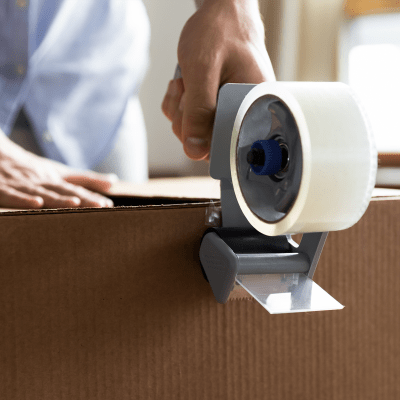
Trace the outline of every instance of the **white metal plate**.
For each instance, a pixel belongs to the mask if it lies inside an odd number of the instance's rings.
[[[304,274],[295,273],[297,274],[261,274],[237,275],[236,281],[270,313],[275,314],[305,312],[343,309],[344,307],[312,280]]]

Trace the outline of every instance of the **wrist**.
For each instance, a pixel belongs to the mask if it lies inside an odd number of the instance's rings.
[[[234,27],[236,33],[240,35],[240,31],[246,32],[246,36],[252,37],[251,41],[257,38],[264,42],[265,36],[264,24],[263,24],[259,9],[259,4],[258,0],[203,0],[202,6],[199,12],[208,14],[213,20],[222,25],[229,27]]]
[[[202,8],[213,7],[235,12],[239,14],[251,15],[259,17],[260,16],[259,9],[259,0],[196,0],[196,5],[200,4]]]
[[[205,5],[223,3],[227,4],[243,6],[248,7],[257,7],[258,10],[258,7],[259,1],[257,0],[195,0],[196,4]]]

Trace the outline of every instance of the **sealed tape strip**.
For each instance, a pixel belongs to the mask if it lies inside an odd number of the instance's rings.
[[[208,227],[218,227],[222,226],[222,212],[221,205],[220,201],[213,200],[221,197],[220,196],[221,191],[220,188],[220,181],[216,180],[212,180],[212,184],[210,181],[208,184],[209,188],[212,189],[212,193],[214,197],[210,199],[210,205],[206,208],[205,215],[205,225]]]
[[[305,312],[343,309],[344,307],[312,280],[303,274],[250,274],[246,275],[238,275],[235,280],[270,313],[275,314]]]
[[[210,206],[206,208],[205,219],[205,225],[209,227],[218,227],[222,225],[222,221],[221,206],[216,204],[213,200],[210,200]]]

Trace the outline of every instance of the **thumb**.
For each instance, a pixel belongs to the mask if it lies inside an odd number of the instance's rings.
[[[220,79],[220,69],[205,67],[201,69],[197,68],[196,71],[186,71],[182,68],[182,73],[185,89],[185,94],[183,108],[182,133],[181,139],[182,139],[184,150],[188,157],[194,160],[200,160],[206,158],[209,153],[218,92]]]

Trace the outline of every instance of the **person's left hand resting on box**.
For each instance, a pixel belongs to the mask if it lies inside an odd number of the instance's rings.
[[[108,191],[117,177],[113,175],[106,175],[93,172],[81,172],[54,161],[37,156],[23,149],[7,138],[4,134],[0,131],[0,207],[15,208],[58,208],[81,207],[113,207],[113,201],[93,191]]]

